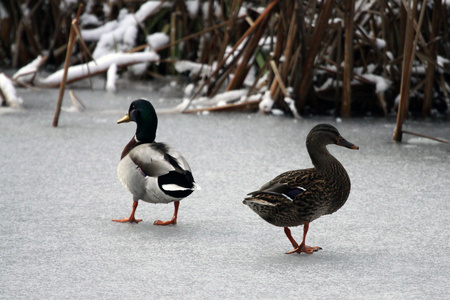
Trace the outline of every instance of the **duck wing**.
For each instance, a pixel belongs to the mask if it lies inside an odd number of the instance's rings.
[[[155,177],[161,176],[173,171],[180,173],[184,173],[191,170],[187,162],[179,152],[166,144],[162,143],[147,143],[135,147],[129,154],[130,159],[148,176]]]
[[[196,187],[189,165],[180,152],[179,152],[165,143],[150,143],[137,146],[129,153],[129,157],[142,173],[142,175],[157,178],[159,187],[165,193],[173,197],[179,198],[183,198],[192,193],[192,192]]]
[[[321,194],[320,190],[324,184],[324,178],[314,169],[289,171],[279,175],[261,187],[259,190],[249,193],[249,197],[245,198],[243,203],[247,205],[261,217],[268,222],[274,225],[285,227],[297,226],[313,220],[323,214],[324,209],[321,204]]]
[[[278,202],[284,203],[287,201],[295,203],[308,196],[311,192],[324,183],[324,178],[313,168],[308,169],[289,171],[279,175],[264,185],[258,190],[247,194],[253,197],[266,199],[274,204]]]

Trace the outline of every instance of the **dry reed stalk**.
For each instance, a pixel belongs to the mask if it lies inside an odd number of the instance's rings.
[[[297,18],[298,2],[295,2],[293,7],[292,12],[289,23],[287,34],[287,39],[285,49],[283,53],[285,60],[282,65],[281,75],[284,82],[288,82],[287,81],[289,77],[288,74],[291,69],[295,69],[296,64],[292,61],[296,61],[297,57],[292,57],[295,52],[294,49],[298,44],[297,28],[299,23]]]
[[[298,56],[301,49],[300,40],[297,29],[300,23],[298,15],[299,9],[299,5],[298,1],[288,1],[280,3],[280,11],[277,20],[277,30],[276,45],[273,57],[270,61],[274,76],[272,78],[271,97],[279,107],[286,111],[291,111],[291,110],[284,100],[285,97],[292,97],[285,86],[292,86],[296,76],[294,72],[297,70]],[[278,68],[275,67],[278,62]]]
[[[309,48],[307,52],[305,63],[303,67],[300,81],[297,90],[297,99],[296,103],[297,111],[301,111],[305,103],[306,97],[310,91],[312,85],[312,81],[314,61],[318,52],[328,24],[329,17],[330,17],[334,2],[333,0],[328,0],[324,5],[316,22],[317,26],[316,26],[314,35]]]
[[[285,97],[290,97],[290,96],[285,86],[284,81],[279,72],[275,62],[272,60],[270,60],[270,65],[275,76],[276,81],[278,85],[284,96]]]
[[[225,81],[229,80],[229,75],[234,71],[234,67],[238,64],[238,62],[243,54],[246,47],[245,45],[239,52],[235,53],[235,54],[232,61],[227,65],[223,66],[221,70],[222,71],[220,74],[216,74],[216,80],[214,81],[209,81],[208,84],[208,91],[207,96],[211,97],[215,95],[219,90],[221,88]],[[212,76],[207,79],[209,80]],[[247,43],[249,42],[248,40]]]
[[[354,9],[354,0],[346,0],[345,3],[344,19],[345,29],[344,64],[343,73],[343,88],[341,110],[341,117],[350,117],[351,113],[351,100],[352,94],[351,87],[353,64],[353,31]]]
[[[279,62],[285,46],[285,39],[286,37],[284,27],[284,12],[285,8],[283,7],[286,3],[280,4],[280,8],[279,10],[280,14],[278,18],[278,21],[276,25],[276,41],[275,46],[272,52],[271,58],[269,58],[270,61],[274,60]],[[280,88],[278,83],[282,80],[277,80],[275,72],[272,72],[269,82],[271,82],[270,87],[270,96],[276,103],[280,103]]]
[[[450,144],[450,141],[445,139],[439,138],[434,137],[422,134],[409,131],[402,130],[404,131],[401,132],[408,134],[417,136],[421,137],[426,138],[440,142]]]
[[[271,95],[277,107],[287,112],[288,108],[283,100],[285,91],[280,88],[280,81],[287,87],[295,87],[293,94],[298,108],[300,90],[313,98],[304,98],[303,107],[319,108],[323,101],[335,101],[335,112],[347,110],[350,105],[355,109],[371,107],[364,94],[350,85],[347,71],[351,71],[344,52],[349,43],[343,39],[345,30],[351,29],[335,22],[327,24],[328,19],[335,17],[339,19],[345,16],[345,6],[356,0],[335,1],[327,21],[322,12],[331,4],[324,0],[280,1],[270,13],[263,39],[274,39],[269,55],[255,46],[254,41],[260,27],[254,24],[251,18],[261,21],[261,16],[255,17],[257,11],[249,7],[247,16],[238,16],[239,8],[246,5],[242,0],[203,1],[202,3],[219,3],[220,14],[210,4],[209,11],[199,10],[202,23],[188,14],[185,0],[174,3],[176,17],[175,24],[164,17],[170,15],[170,10],[162,11],[158,20],[146,21],[142,28],[144,32],[150,27],[176,25],[176,30],[171,30],[171,43],[156,50],[171,48],[168,52],[172,59],[165,60],[169,66],[158,71],[170,72],[170,65],[178,58],[190,60],[199,52],[198,62],[203,64],[224,63],[205,77],[202,86],[208,86],[207,95],[213,95],[225,86],[232,84],[239,86],[250,66],[256,66],[259,71],[257,77],[267,76],[266,84],[271,88]],[[391,91],[398,91],[401,86],[404,34],[407,12],[402,1],[369,0],[356,2],[353,19],[354,25],[354,68],[361,68],[364,73],[370,71],[391,81]],[[5,23],[1,19],[0,63],[8,63],[1,54],[12,56],[4,45],[16,41],[18,35],[22,37],[17,46],[17,64],[29,61],[33,49],[64,48],[67,44],[63,31],[70,31],[67,16],[70,10],[64,11],[52,0],[50,4],[27,16],[20,15],[24,7],[33,9],[44,0],[21,0],[5,6],[11,17]],[[412,102],[409,108],[425,116],[429,114],[434,87],[445,96],[449,94],[444,84],[448,71],[444,69],[444,75],[436,73],[442,67],[437,65],[436,56],[449,57],[448,50],[442,42],[449,40],[450,32],[444,22],[448,17],[448,10],[442,8],[442,0],[436,0],[435,7],[423,6],[426,18],[416,16],[412,23],[417,52],[413,58],[414,62],[427,64],[426,75],[410,72],[411,81],[409,91],[417,90],[417,95],[424,94],[423,103]],[[307,71],[311,78],[317,78],[316,84],[320,85],[330,79],[339,84],[333,84],[335,91],[327,89],[326,94],[321,91],[316,98],[311,88],[302,89],[300,85],[305,83]],[[393,95],[377,94],[378,102],[384,113],[393,106]],[[226,58],[225,50],[233,46],[237,47],[231,52],[243,61],[249,61],[238,65],[238,58]],[[337,72],[317,72],[324,63],[337,67]],[[42,21],[42,26],[34,26],[43,12],[51,16]],[[326,27],[321,39],[316,38],[319,25]],[[8,24],[13,25],[6,41],[3,36]],[[310,55],[311,48],[319,44],[319,49],[314,57]],[[377,47],[376,38],[386,41],[385,47]],[[361,100],[355,106],[347,100],[339,101],[341,97],[345,99]],[[276,64],[278,75],[270,68],[271,60]],[[118,7],[132,6],[136,8],[138,4],[120,3]],[[249,95],[258,91],[255,83],[249,90]],[[245,44],[238,40],[247,29]],[[175,47],[177,43],[190,40],[182,48]],[[231,83],[227,82],[233,72],[238,75]],[[273,0],[257,3],[262,6],[271,5]],[[249,27],[238,20],[246,17]],[[129,52],[138,51],[148,45],[142,45]],[[25,28],[23,23],[26,18],[31,26]],[[206,28],[201,31],[191,34],[200,27]],[[84,54],[87,46],[80,44]],[[343,70],[341,66],[343,60],[347,69]],[[37,42],[30,40],[30,33]],[[58,30],[49,30],[47,25]],[[23,5],[17,10],[17,3]],[[176,41],[181,35],[187,36]],[[253,46],[253,56],[249,55]],[[56,64],[61,61],[60,55]],[[308,84],[312,87],[312,80]]]
[[[241,87],[246,76],[250,68],[249,62],[254,54],[256,49],[263,34],[270,18],[270,15],[278,0],[274,0],[264,11],[260,16],[254,23],[252,27],[255,27],[253,34],[246,46],[244,50],[242,61],[238,66],[231,81],[226,90],[228,91],[233,89],[237,89]]]
[[[81,99],[77,96],[73,90],[69,90],[69,94],[72,100],[74,106],[80,111],[84,111],[86,108],[86,106]],[[79,108],[80,106],[81,108],[81,109]]]
[[[424,93],[422,111],[422,117],[430,116],[431,112],[432,99],[433,95],[433,91],[435,72],[435,65],[428,62],[425,76],[426,80],[424,89]],[[436,44],[434,41],[440,25],[440,18],[442,9],[442,5],[441,1],[434,1],[434,6],[430,30],[430,39],[431,43],[429,47],[430,59],[434,61],[436,60],[437,53]]]
[[[12,60],[12,64],[14,68],[17,68],[19,65],[19,60],[20,56],[23,52],[22,39],[21,37],[24,29],[24,26],[23,21],[21,21],[18,26],[17,28],[15,44],[16,46],[16,51],[14,51]]]
[[[250,100],[248,101],[242,102],[224,105],[222,106],[218,106],[203,108],[199,108],[188,110],[183,111],[183,113],[195,113],[202,112],[206,111],[211,112],[242,111],[247,110],[256,110],[258,107],[260,100]]]
[[[269,69],[270,60],[268,58],[260,69],[260,71],[255,79],[254,83],[252,85],[249,89],[247,96],[249,96],[254,93],[257,93],[258,90],[264,86],[268,85],[266,83],[262,83],[261,86],[256,86],[259,82],[262,77],[263,77],[265,72]]]
[[[166,45],[160,47],[156,49],[154,49],[155,53],[171,47],[175,45],[203,35],[208,32],[213,31],[219,28],[226,26],[230,24],[231,20],[230,20],[223,22],[204,29],[198,32],[189,35],[178,40],[172,42]],[[137,52],[142,50],[149,46],[152,46],[149,44],[144,44],[137,46],[125,52],[130,53]],[[241,19],[245,18],[245,16],[241,16],[237,19]]]
[[[242,52],[242,56],[241,63],[237,65],[237,67],[233,75],[234,75],[226,89],[227,91],[241,88],[251,66],[250,64],[252,56],[253,56],[256,48],[258,47],[259,41],[265,29],[264,27],[265,23],[261,23],[260,25],[253,35],[246,44]]]
[[[52,125],[53,127],[57,127],[63,99],[65,88],[70,59],[73,48],[76,35],[75,26],[78,26],[78,21],[81,14],[83,5],[81,3],[78,8],[77,14],[75,18],[72,23],[67,50],[64,68],[63,78],[60,87],[57,103],[56,109]]]
[[[217,57],[217,61],[221,61],[223,58],[225,54],[226,49],[228,46],[231,38],[230,36],[230,32],[233,32],[233,29],[236,25],[236,21],[239,20],[238,15],[240,9],[242,5],[243,0],[234,0],[231,4],[231,14],[228,20],[228,24],[227,29],[224,33],[223,41],[222,41],[221,45],[220,50]],[[226,9],[225,5],[221,0],[222,4],[222,8],[223,14],[226,18]],[[246,20],[250,17],[246,16]]]
[[[404,0],[403,5],[407,13],[406,27],[405,32],[403,60],[402,75],[401,85],[400,90],[400,100],[398,108],[396,127],[395,126],[393,139],[397,142],[401,142],[402,138],[402,127],[408,111],[410,82],[412,65],[414,57],[415,48],[414,41],[414,36],[413,21],[415,18],[417,7],[418,0],[409,0],[409,4]],[[411,6],[411,1],[412,3],[412,9]]]
[[[283,52],[283,48],[284,44],[285,36],[283,28],[283,11],[284,10],[280,9],[280,15],[277,22],[276,27],[276,42],[272,52],[271,58],[268,58],[270,62],[268,63],[271,64],[275,60],[280,63],[280,58]],[[272,72],[269,73],[270,77],[269,76],[270,90],[270,96],[276,103],[280,103],[280,87],[278,83],[282,81],[280,76],[278,79],[276,74],[272,67],[271,68]],[[276,71],[278,72],[278,68]],[[281,62],[280,65],[281,68]]]
[[[441,87],[441,89],[443,92],[445,99],[450,99],[450,94],[448,90],[447,92],[446,84],[447,84],[443,74],[440,74],[440,79],[438,83]]]
[[[230,56],[233,55],[236,50],[245,39],[256,30],[259,23],[263,21],[265,17],[273,8],[279,0],[272,1],[255,21],[253,25],[249,27],[245,33],[238,40],[230,51],[218,64],[213,72],[209,75],[208,79],[201,83],[201,84],[198,88],[196,94],[195,92],[194,98],[198,96],[205,85],[210,84],[212,78],[215,78],[219,73],[222,68]]]
[[[0,105],[1,107],[5,107],[7,106],[7,102],[6,97],[3,92],[1,88],[0,89],[0,100],[1,98]]]
[[[172,14],[171,12],[171,19],[170,23],[171,27],[170,34],[170,38],[171,44],[173,44],[170,48],[170,54],[173,61],[175,61],[176,57],[176,49],[175,44],[172,43],[176,40],[177,31],[176,26],[176,18],[177,12],[173,12]],[[175,73],[175,68],[173,64],[171,65],[172,73]]]

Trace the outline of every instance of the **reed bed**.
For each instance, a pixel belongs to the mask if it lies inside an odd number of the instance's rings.
[[[140,23],[135,45],[125,52],[140,52],[147,46],[146,35],[161,31],[170,37],[170,42],[156,50],[161,57],[158,64],[150,64],[141,78],[190,74],[188,79],[197,86],[189,109],[193,111],[203,110],[256,109],[267,98],[271,99],[270,108],[292,115],[321,114],[333,114],[345,117],[363,115],[384,115],[396,113],[400,102],[407,109],[401,113],[427,117],[433,113],[447,114],[450,101],[450,4],[441,0],[432,1],[404,0],[393,1],[381,0],[358,0],[326,1],[322,0],[282,1],[198,0],[199,9],[192,9],[192,0],[161,1],[160,9]],[[133,0],[119,0],[114,2],[103,0],[82,1],[36,0],[8,0],[1,3],[0,36],[0,65],[4,67],[20,68],[42,54],[46,58],[40,68],[52,72],[64,63],[71,25],[80,3],[84,4],[79,29],[94,28],[118,18],[123,9],[134,12],[147,1]],[[71,65],[88,61],[98,41],[85,41],[86,47],[78,43],[70,58]],[[210,99],[222,93],[245,89],[246,94],[219,106],[202,101],[197,107],[194,100],[203,97]],[[199,65],[201,71],[181,70],[176,65],[186,61]],[[89,22],[87,16],[95,16],[96,22]],[[405,61],[409,67],[405,70]]]

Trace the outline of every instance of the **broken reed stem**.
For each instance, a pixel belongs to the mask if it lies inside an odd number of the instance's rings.
[[[283,93],[284,97],[290,97],[289,93],[288,93],[282,78],[279,72],[275,62],[272,60],[270,60],[270,65],[277,81],[280,88]]]
[[[63,99],[68,71],[70,59],[73,48],[75,37],[76,32],[74,27],[77,26],[79,17],[80,17],[82,10],[82,4],[80,4],[78,8],[77,14],[75,18],[72,22],[70,34],[68,44],[64,68],[63,78],[60,87],[57,104],[55,113],[52,125],[53,127],[57,127]]]
[[[81,106],[81,107],[84,111],[86,108],[86,106],[80,98],[76,96],[76,95],[73,90],[69,90],[69,94],[73,102],[75,107]]]
[[[417,136],[421,137],[426,138],[440,142],[450,144],[450,141],[445,139],[438,138],[417,133],[403,130],[402,132],[408,134]]]
[[[74,29],[76,33],[79,38],[78,40],[82,49],[84,54],[87,54],[92,61],[96,64],[97,64],[90,51],[89,48],[84,41],[82,37],[82,35],[79,27],[77,26],[73,26]]]

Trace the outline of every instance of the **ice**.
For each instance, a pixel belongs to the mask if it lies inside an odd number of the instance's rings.
[[[177,225],[165,227],[153,226],[155,219],[171,219],[174,205],[140,203],[135,216],[144,220],[138,224],[118,224],[110,220],[129,216],[132,204],[131,194],[119,183],[116,173],[121,151],[134,134],[135,123],[115,124],[127,111],[131,100],[147,97],[158,110],[175,106],[182,101],[183,87],[162,89],[153,83],[122,82],[127,89],[120,89],[114,94],[104,93],[102,80],[94,81],[94,89],[76,89],[77,96],[88,106],[83,113],[72,114],[61,112],[58,129],[51,126],[58,93],[57,89],[32,90],[18,89],[18,95],[24,99],[24,109],[17,113],[0,115],[0,152],[2,156],[0,167],[0,296],[5,299],[121,299],[125,298],[158,299],[409,299],[447,299],[450,268],[448,224],[450,224],[449,183],[450,150],[447,144],[409,143],[392,143],[392,134],[396,119],[343,119],[338,124],[333,117],[311,117],[299,119],[252,113],[160,114],[157,141],[167,142],[180,151],[190,164],[195,180],[202,188],[181,202]],[[323,122],[335,125],[344,138],[360,147],[359,152],[331,145],[327,148],[345,167],[352,181],[352,189],[347,203],[333,215],[323,217],[311,223],[306,242],[311,246],[320,246],[324,249],[312,255],[283,254],[293,248],[281,228],[269,225],[241,202],[247,194],[284,171],[312,167],[305,145],[305,138],[312,126]],[[405,130],[450,139],[447,121],[408,121],[404,125]],[[302,227],[290,228],[297,241],[301,238]],[[71,103],[66,98],[63,106]]]

